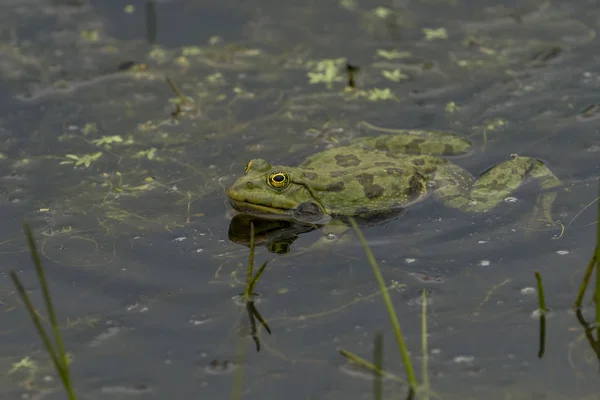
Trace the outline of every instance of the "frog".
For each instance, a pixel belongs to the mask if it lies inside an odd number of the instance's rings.
[[[229,203],[236,211],[265,218],[289,220],[307,224],[326,225],[334,218],[369,217],[405,209],[431,196],[441,204],[471,214],[485,213],[497,207],[530,178],[537,180],[541,189],[530,219],[553,222],[551,209],[557,195],[556,188],[562,183],[541,159],[514,154],[498,164],[489,168],[477,177],[455,163],[453,157],[466,155],[472,151],[472,143],[458,134],[444,131],[411,129],[394,129],[392,133],[357,138],[342,146],[334,146],[307,157],[298,166],[272,165],[262,158],[251,159],[245,166],[244,173],[226,190]]]

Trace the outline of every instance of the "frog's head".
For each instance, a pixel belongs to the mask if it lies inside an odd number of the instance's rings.
[[[301,222],[319,224],[329,221],[330,219],[320,201],[314,197],[302,178],[302,173],[295,168],[283,166],[272,166],[266,161],[262,159],[253,159],[246,164],[245,175],[237,179],[227,191],[227,195],[233,208],[244,213],[270,218],[295,220]]]

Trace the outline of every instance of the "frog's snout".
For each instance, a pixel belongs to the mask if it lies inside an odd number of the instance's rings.
[[[233,199],[240,200],[242,193],[247,193],[247,191],[256,189],[257,185],[251,181],[247,180],[239,180],[235,182],[228,188],[226,193],[228,197]]]

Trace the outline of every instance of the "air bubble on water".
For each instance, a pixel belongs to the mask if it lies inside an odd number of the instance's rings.
[[[524,295],[531,295],[535,293],[536,293],[536,289],[532,287],[526,287],[521,289],[521,294]]]
[[[188,322],[195,326],[202,325],[206,323],[211,321],[211,318],[201,319],[197,319],[191,318]]]
[[[543,314],[543,312],[538,308],[531,313],[530,317],[533,319],[540,319],[540,318]],[[546,317],[548,318],[552,316],[552,313],[548,308],[545,313]]]
[[[454,357],[453,362],[458,364],[462,364],[471,363],[475,360],[475,357],[473,356],[461,355],[463,356],[458,356]]]

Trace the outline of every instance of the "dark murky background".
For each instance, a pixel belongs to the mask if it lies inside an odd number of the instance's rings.
[[[421,319],[420,292],[429,290],[429,370],[432,389],[444,399],[598,398],[600,367],[571,309],[583,271],[593,249],[596,225],[595,200],[597,196],[600,138],[594,105],[600,103],[597,30],[600,7],[596,2],[417,0],[262,1],[245,0],[148,2],[4,0],[0,5],[0,222],[1,320],[0,363],[3,398],[64,398],[32,325],[7,276],[15,268],[39,303],[39,292],[20,224],[29,219],[38,238],[69,352],[73,355],[72,370],[80,398],[229,398],[233,388],[239,342],[246,346],[243,398],[337,399],[372,398],[371,375],[350,366],[337,352],[342,347],[370,359],[374,332],[385,332],[385,368],[405,376],[373,274],[357,241],[322,251],[305,251],[323,235],[318,230],[300,236],[286,256],[257,248],[257,263],[271,261],[255,290],[261,294],[258,309],[272,328],[272,336],[262,330],[259,354],[248,336],[248,317],[235,298],[243,289],[248,248],[230,241],[224,191],[253,156],[291,165],[335,142],[373,133],[359,126],[360,120],[388,128],[442,129],[457,132],[473,141],[479,151],[456,162],[476,174],[516,153],[540,157],[565,183],[553,213],[562,224],[525,236],[522,219],[534,204],[538,187],[529,184],[514,194],[516,199],[483,216],[465,215],[427,200],[397,220],[363,230],[387,279],[410,350],[420,373]],[[537,297],[533,291],[535,269],[542,274],[550,308],[545,357],[538,359]],[[175,120],[176,97],[164,81],[167,74],[192,101]],[[344,93],[346,61],[361,67],[355,93]],[[402,397],[406,387],[388,380],[385,393]],[[319,73],[316,65],[328,59],[332,74]]]

